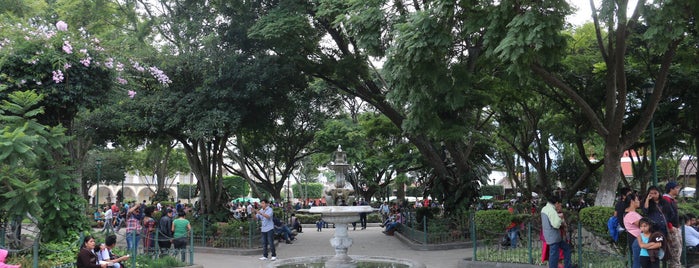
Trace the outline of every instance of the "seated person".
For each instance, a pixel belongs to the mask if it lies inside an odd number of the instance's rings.
[[[291,240],[295,239],[292,232],[291,231],[288,226],[287,226],[281,221],[278,218],[274,217],[273,219],[275,234],[279,234],[283,237],[286,242],[286,244],[292,244]]]
[[[97,224],[98,227],[102,227],[104,226],[104,222],[103,220],[102,213],[98,210],[100,209],[96,209],[94,213],[94,219]]]
[[[296,230],[298,233],[302,233],[302,227],[299,220],[298,219],[295,215],[295,213],[292,213],[289,221],[292,229]]]
[[[698,245],[699,247],[699,232],[691,226],[695,223],[692,219],[693,219],[697,218],[695,216],[691,214],[686,214],[688,215],[682,215],[681,217],[685,222],[685,227],[684,229],[685,233],[684,235],[687,247],[694,247],[695,252]]]
[[[393,220],[393,221],[387,224],[386,227],[385,231],[383,231],[384,234],[389,235],[393,235],[393,232],[394,234],[396,228],[403,222],[403,218],[401,212],[400,214],[400,210],[397,210],[395,214],[392,216]]]
[[[105,244],[101,244],[98,253],[97,253],[99,261],[108,261],[112,262],[112,266],[109,267],[119,268],[124,267],[121,263],[122,262],[129,259],[130,257],[129,255],[118,257],[120,256],[114,255],[112,251],[115,246],[117,238],[116,235],[109,235],[105,240]]]

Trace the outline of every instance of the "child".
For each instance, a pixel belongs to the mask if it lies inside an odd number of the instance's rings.
[[[317,231],[320,232],[322,231],[323,225],[324,223],[322,217],[320,220],[316,222]]]
[[[664,257],[665,250],[663,249],[665,246],[663,233],[659,232],[651,233],[652,222],[649,218],[643,217],[639,222],[641,234],[638,238],[638,243],[641,248],[640,255],[640,263],[642,268],[660,268],[660,262]]]

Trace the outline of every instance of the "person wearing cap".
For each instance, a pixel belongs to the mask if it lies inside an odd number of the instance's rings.
[[[680,231],[680,224],[678,207],[676,199],[675,199],[679,193],[681,187],[676,181],[670,181],[665,186],[665,194],[661,197],[667,202],[667,206],[663,207],[663,212],[665,215],[667,222],[667,226],[668,232],[667,236],[669,253],[670,253],[670,258],[668,261],[668,267],[673,268],[678,268],[682,267],[680,259],[681,259],[682,247],[682,235]]]

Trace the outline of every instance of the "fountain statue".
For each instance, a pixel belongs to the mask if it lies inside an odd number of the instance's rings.
[[[320,267],[343,268],[357,268],[359,263],[363,267],[425,268],[425,265],[417,261],[408,260],[386,257],[364,256],[349,256],[348,251],[354,241],[348,235],[348,224],[359,221],[359,213],[372,213],[374,209],[370,206],[343,206],[331,205],[329,206],[315,206],[309,209],[308,212],[322,215],[323,220],[327,222],[334,223],[335,227],[333,236],[330,240],[330,244],[335,249],[335,256],[324,256],[302,257],[280,260],[266,265],[269,267]],[[333,202],[341,198],[346,201],[352,190],[345,188],[345,172],[349,166],[347,162],[346,153],[343,151],[340,145],[334,155],[334,161],[330,163],[330,167],[336,174],[335,188],[328,192],[332,194]]]
[[[336,180],[334,186],[336,188],[327,190],[326,193],[330,202],[329,205],[340,205],[341,201],[345,201],[346,204],[348,204],[348,197],[355,192],[351,188],[347,188],[345,174],[349,167],[347,160],[346,152],[343,151],[341,145],[338,145],[338,149],[334,153],[334,161],[331,161],[328,167],[334,171]]]

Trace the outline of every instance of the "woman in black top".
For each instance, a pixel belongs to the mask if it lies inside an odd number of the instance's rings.
[[[98,258],[94,251],[95,245],[95,241],[93,237],[88,235],[85,238],[82,246],[77,256],[77,260],[76,264],[78,268],[106,268],[109,263],[105,262],[101,264],[98,264]]]

